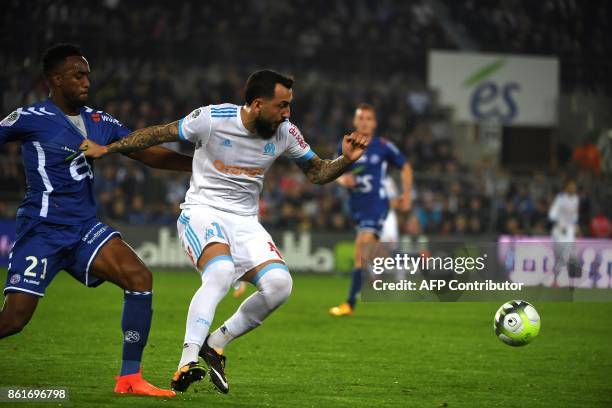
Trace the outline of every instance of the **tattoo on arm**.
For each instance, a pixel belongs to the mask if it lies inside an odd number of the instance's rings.
[[[131,133],[126,137],[118,141],[113,143],[108,146],[108,153],[113,153],[117,152],[124,153],[128,153],[145,149],[149,147],[167,142],[179,141],[178,121],[177,121],[164,125],[157,125],[137,130]]]
[[[325,184],[334,180],[345,172],[347,168],[352,162],[342,155],[333,160],[324,160],[315,155],[312,159],[304,162],[298,162],[297,164],[312,183],[317,184]]]

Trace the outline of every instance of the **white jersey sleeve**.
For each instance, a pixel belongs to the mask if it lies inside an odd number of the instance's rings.
[[[179,131],[179,136],[181,140],[187,140],[196,143],[206,144],[210,138],[212,127],[210,106],[197,108],[188,115],[179,121],[178,127]]]
[[[288,121],[281,125],[280,132],[281,136],[287,140],[287,146],[284,153],[285,156],[296,161],[306,161],[311,159],[315,155],[308,144],[303,137],[297,126]]]

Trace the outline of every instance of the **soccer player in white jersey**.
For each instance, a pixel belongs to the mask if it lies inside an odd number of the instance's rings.
[[[185,249],[202,278],[202,284],[193,297],[188,312],[182,357],[171,383],[173,389],[184,392],[192,382],[203,379],[205,371],[198,361],[198,355],[206,361],[212,382],[220,392],[227,393],[229,388],[224,372],[225,357],[217,352],[233,340],[255,328],[289,297],[292,287],[292,280],[287,266],[269,234],[258,221],[258,198],[262,188],[264,174],[278,156],[284,155],[294,160],[312,183],[323,184],[332,181],[345,172],[348,166],[359,159],[368,145],[367,137],[357,133],[345,136],[342,145],[342,154],[334,160],[321,160],[310,148],[295,125],[289,121],[293,79],[269,70],[253,72],[244,88],[245,104],[241,106],[226,103],[198,108],[179,121],[138,130],[117,143],[101,146],[89,141],[80,145],[86,156],[96,158],[115,152],[131,152],[166,142],[188,140],[195,144],[192,178],[177,225]],[[208,334],[217,305],[236,280],[251,282],[258,290],[245,300],[234,314],[216,330]]]
[[[579,212],[579,199],[576,193],[576,183],[572,180],[567,180],[564,190],[557,194],[549,210],[548,216],[553,225],[551,236],[552,236],[555,258],[554,273],[558,276],[564,266],[568,266],[572,255],[576,234]]]

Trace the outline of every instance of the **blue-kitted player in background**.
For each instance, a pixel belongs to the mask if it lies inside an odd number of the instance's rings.
[[[375,108],[371,105],[367,104],[360,104],[356,109],[353,123],[356,132],[368,136],[370,142],[363,156],[349,167],[347,172],[336,180],[350,190],[349,208],[357,228],[357,235],[355,245],[354,269],[348,298],[346,302],[329,310],[330,314],[334,316],[343,316],[352,315],[356,305],[357,297],[361,290],[364,271],[363,259],[368,258],[368,254],[379,240],[385,219],[389,210],[389,199],[386,194],[383,182],[389,164],[401,169],[403,192],[400,199],[399,211],[409,211],[411,204],[411,194],[413,181],[412,168],[398,149],[388,140],[374,136],[377,125]]]
[[[20,141],[27,182],[26,195],[17,212],[16,241],[9,256],[9,267],[4,291],[5,297],[0,317],[0,338],[12,335],[22,330],[31,318],[46,288],[61,269],[65,270],[84,285],[94,288],[107,280],[124,289],[124,303],[121,324],[123,332],[123,351],[121,371],[114,392],[167,397],[175,396],[174,392],[157,388],[141,378],[140,361],[148,337],[152,316],[152,275],[116,230],[97,219],[93,183],[94,174],[90,163],[78,149],[85,138],[104,145],[125,137],[130,131],[110,115],[84,106],[88,98],[90,66],[78,47],[61,43],[49,49],[42,58],[43,72],[50,88],[49,99],[14,111],[0,123],[0,144],[11,141]],[[152,167],[191,172],[192,158],[161,147],[154,147],[127,155]],[[23,349],[24,356],[29,352]]]

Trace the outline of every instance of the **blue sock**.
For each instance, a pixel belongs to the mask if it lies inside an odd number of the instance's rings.
[[[123,333],[123,344],[122,363],[120,376],[139,373],[143,350],[147,342],[152,319],[152,292],[138,292],[126,290],[124,296],[124,304],[121,324]]]
[[[362,286],[363,272],[362,268],[355,268],[352,272],[352,279],[350,288],[349,295],[347,302],[354,309],[356,302],[356,298],[360,291]]]

